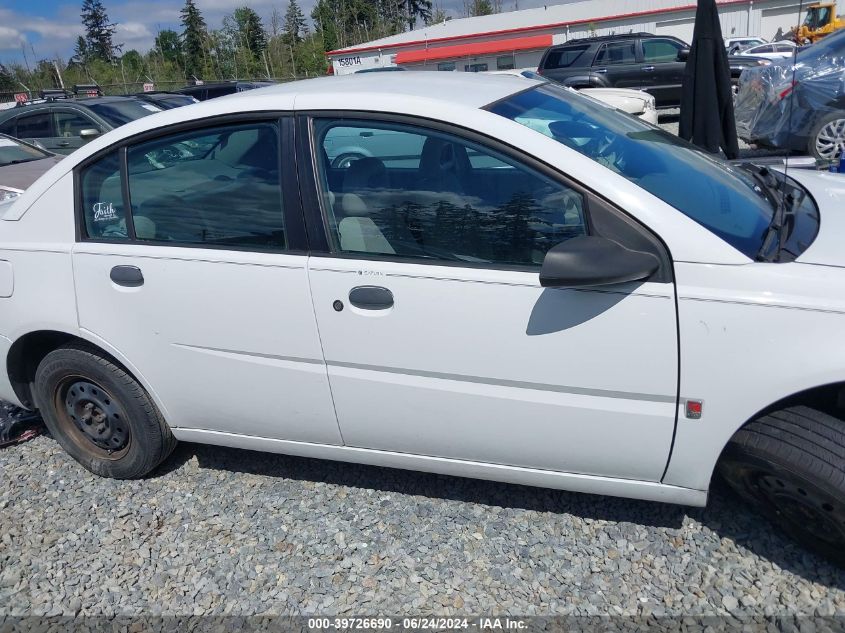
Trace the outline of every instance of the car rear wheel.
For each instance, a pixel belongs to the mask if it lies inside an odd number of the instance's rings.
[[[55,439],[75,460],[97,475],[120,479],[142,478],[157,466],[172,452],[176,442],[159,411],[143,388],[124,370],[92,348],[81,343],[60,348],[48,354],[38,366],[35,378],[35,397],[45,423]]]
[[[818,159],[833,161],[839,159],[845,152],[845,111],[828,113],[818,121],[811,132],[808,145],[808,153]]]
[[[802,406],[798,406],[770,413],[750,423],[738,431],[727,446],[719,464],[719,472],[742,497],[756,506],[777,525],[797,541],[840,565],[845,567],[845,422],[817,410]]]

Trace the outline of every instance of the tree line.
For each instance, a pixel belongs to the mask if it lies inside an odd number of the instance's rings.
[[[185,82],[236,79],[259,79],[290,80],[327,74],[327,52],[448,20],[450,16],[431,0],[318,0],[308,20],[297,0],[288,0],[284,12],[275,6],[266,23],[257,12],[248,6],[238,7],[225,16],[218,28],[210,28],[194,0],[186,0],[180,12],[180,30],[164,29],[156,35],[154,45],[149,51],[127,50],[116,39],[117,25],[110,20],[103,0],[83,0],[80,15],[83,34],[78,37],[72,58],[38,59],[33,48],[22,47],[23,61],[0,66],[0,93],[43,90],[95,83],[112,93],[139,91],[142,83],[155,83],[157,88],[173,88]],[[502,10],[502,0],[464,0],[463,15],[470,16],[493,14]]]

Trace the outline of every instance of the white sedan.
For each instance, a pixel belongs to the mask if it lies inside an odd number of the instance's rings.
[[[658,125],[658,114],[654,96],[642,90],[623,88],[581,88],[576,92],[590,97],[602,103],[637,117],[654,125]],[[550,81],[532,69],[516,69],[503,71],[493,71],[487,74],[496,75],[509,75],[542,81]]]
[[[768,59],[775,61],[785,59],[790,59],[796,55],[797,45],[790,41],[785,40],[767,44],[763,44],[740,50],[736,54],[738,55]]]
[[[700,506],[705,504],[714,471],[801,542],[845,563],[845,256],[843,250],[845,180],[839,175],[730,166],[660,130],[551,84],[522,79],[414,72],[320,79],[266,88],[153,115],[104,134],[56,165],[19,197],[0,206],[0,397],[41,413],[53,436],[84,467],[99,475],[130,479],[151,473],[181,440]],[[386,131],[396,142],[374,145],[373,154],[335,167],[327,152],[334,138],[370,139]]]

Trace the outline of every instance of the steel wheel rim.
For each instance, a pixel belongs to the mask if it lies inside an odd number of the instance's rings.
[[[834,505],[811,488],[794,483],[774,473],[760,473],[756,478],[756,488],[764,498],[772,507],[778,516],[795,529],[809,533],[812,537],[833,546],[841,546],[845,541],[845,508]]]
[[[842,155],[845,148],[845,118],[840,118],[829,122],[820,129],[815,140],[816,152],[824,159],[833,160]]]
[[[78,447],[93,457],[102,459],[117,460],[127,453],[131,444],[131,433],[127,417],[120,403],[103,387],[86,378],[79,376],[72,376],[64,379],[57,388],[55,394],[55,408],[64,429]]]

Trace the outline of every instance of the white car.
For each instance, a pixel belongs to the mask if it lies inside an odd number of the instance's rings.
[[[658,125],[658,115],[655,98],[653,95],[641,90],[622,88],[583,88],[576,91],[581,94],[591,97],[600,102],[642,119],[654,125]],[[501,71],[492,71],[486,74],[497,75],[509,75],[543,81],[550,81],[532,69],[516,69]]]
[[[738,51],[738,55],[768,59],[775,61],[785,59],[790,59],[795,56],[797,47],[793,42],[787,41],[780,41],[772,43],[754,46]]]
[[[725,48],[729,54],[734,54],[743,49],[763,44],[767,44],[768,41],[760,37],[741,37],[739,38],[727,38],[724,40]]]
[[[86,468],[99,475],[131,479],[152,472],[180,440],[701,506],[716,468],[738,491],[802,542],[845,563],[845,255],[843,250],[845,179],[838,175],[732,166],[699,152],[675,136],[550,84],[511,78],[415,72],[319,79],[261,89],[152,115],[102,135],[55,166],[18,197],[0,208],[0,397],[41,413],[54,438]],[[336,168],[327,159],[326,145],[334,136],[366,138],[384,130],[423,141],[400,143]]]

